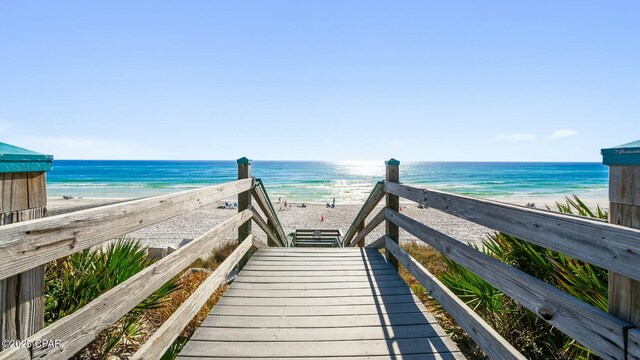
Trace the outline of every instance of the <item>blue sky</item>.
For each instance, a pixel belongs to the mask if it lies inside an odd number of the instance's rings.
[[[0,140],[67,159],[233,159],[243,156],[259,159],[325,160],[377,160],[395,157],[402,160],[535,161],[600,161],[599,149],[640,139],[640,1],[314,1],[163,1],[45,2],[0,0]]]

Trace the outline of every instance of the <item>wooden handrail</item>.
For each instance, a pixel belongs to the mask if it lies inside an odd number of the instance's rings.
[[[429,292],[429,293],[466,332],[475,342],[491,359],[510,360],[515,359],[526,360],[526,358],[511,345],[496,331],[443,284],[432,274],[391,239],[385,236],[384,243],[386,250],[392,253],[398,260]]]
[[[385,220],[385,209],[383,208],[374,217],[357,235],[353,240],[349,246],[356,246],[360,240],[370,233],[374,229],[379,225]]]
[[[72,356],[88,344],[102,331],[119,319],[201,256],[211,249],[214,241],[221,241],[226,233],[250,220],[253,214],[249,209],[238,213],[174,252],[132,276],[124,282],[106,292],[75,312],[46,327],[27,339],[33,342],[42,339],[60,339],[64,347],[40,347],[31,349],[16,347],[6,349],[0,353],[0,359],[14,359],[18,358],[31,359],[39,358],[54,359],[66,359]]]
[[[271,202],[261,179],[255,179],[254,188],[253,186],[252,193],[254,198],[267,219],[267,223],[270,227],[275,235],[279,238],[281,243],[285,246],[289,246],[289,241],[285,233]]]
[[[272,239],[274,243],[278,245],[280,247],[286,247],[286,244],[281,243],[278,237],[274,234],[272,230],[268,225],[266,221],[262,218],[255,208],[252,209],[254,223],[255,222],[266,234],[267,234],[268,238]]]
[[[393,210],[385,208],[385,218],[392,222],[483,279],[572,338],[588,347],[601,357],[607,359],[624,359],[625,349],[625,331],[633,325],[577,299],[554,287],[538,279],[505,264],[490,256]]]
[[[379,238],[365,245],[366,248],[375,248],[379,249],[384,247],[385,245],[385,241],[386,235],[384,235]]]
[[[640,253],[640,230],[611,224],[586,218],[502,203],[494,201],[474,198],[400,184],[384,183],[385,191],[493,229],[589,263],[624,275],[640,281],[640,272],[638,268],[638,257]]]
[[[214,272],[210,274],[207,278],[153,334],[138,350],[130,359],[160,359],[166,351],[173,343],[182,331],[197,314],[234,268],[237,264],[253,245],[253,235],[251,234],[241,242],[238,246],[218,267]]]
[[[350,226],[342,240],[344,246],[350,246],[351,243],[357,232],[358,225],[364,221],[371,213],[382,199],[384,198],[385,194],[383,190],[384,186],[384,181],[379,181],[374,187],[366,200],[356,216],[351,226]]]
[[[109,240],[181,214],[216,202],[250,189],[252,185],[252,178],[177,193],[164,195],[93,208],[70,213],[11,224],[0,227],[0,280],[9,277]]]

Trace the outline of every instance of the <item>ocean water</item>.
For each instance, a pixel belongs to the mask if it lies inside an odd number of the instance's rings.
[[[400,166],[400,178],[402,182],[445,191],[480,197],[528,197],[576,195],[606,197],[608,174],[607,167],[599,163],[518,163],[496,162],[402,162]],[[237,168],[235,161],[110,161],[54,160],[53,169],[47,175],[48,196],[116,197],[145,197],[236,180]],[[384,162],[323,162],[254,161],[252,165],[252,175],[263,180],[272,200],[281,196],[289,201],[330,202],[334,196],[339,203],[358,203],[366,199],[373,185],[384,178]]]

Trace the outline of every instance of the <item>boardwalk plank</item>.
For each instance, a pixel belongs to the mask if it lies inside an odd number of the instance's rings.
[[[226,296],[243,297],[258,297],[283,298],[334,297],[366,296],[381,295],[411,295],[411,290],[407,287],[399,287],[376,289],[367,288],[355,289],[302,289],[280,290],[254,289],[238,289],[234,287],[228,290],[225,294]]]
[[[400,314],[351,315],[339,316],[319,316],[297,317],[268,317],[264,316],[260,317],[238,316],[221,316],[209,315],[200,326],[205,327],[251,328],[332,328],[355,327],[365,327],[369,326],[378,327],[382,324],[393,324],[393,326],[416,325],[426,325],[430,323],[418,309],[412,313]]]
[[[242,306],[323,306],[346,305],[377,305],[398,304],[402,303],[415,305],[415,300],[413,296],[407,295],[392,295],[381,297],[365,296],[351,297],[311,298],[269,298],[265,297],[259,298],[249,298],[225,296],[219,301],[220,304]]]
[[[325,356],[319,357],[305,357],[300,359],[309,360],[322,360],[329,359],[352,360],[463,360],[466,358],[459,352],[451,352],[453,353],[427,354],[389,355],[367,356],[352,356],[344,357],[346,356],[332,357]],[[195,357],[189,356],[178,356],[176,360],[184,360],[221,359],[224,357],[217,357],[214,353],[203,357],[199,356]],[[295,357],[270,357],[271,360],[288,360],[295,359]],[[233,360],[246,360],[255,359],[255,357],[234,357]]]
[[[363,270],[327,270],[319,271],[313,270],[279,271],[267,271],[243,270],[242,273],[247,276],[264,277],[281,276],[285,275],[291,277],[298,277],[311,276],[316,277],[333,276],[337,276],[341,277],[346,276],[367,276],[373,278],[384,275],[393,275],[397,276],[397,272],[391,268],[371,271]]]
[[[243,282],[270,283],[304,283],[315,282],[319,283],[344,282],[370,282],[368,283],[384,281],[402,281],[400,277],[396,274],[386,275],[379,275],[374,277],[365,275],[339,276],[323,276],[319,277],[313,276],[288,276],[285,274],[279,274],[282,276],[271,276],[273,277],[240,275],[238,279],[242,278]]]
[[[329,347],[326,342],[284,342],[280,341],[268,342],[254,342],[250,343],[240,342],[196,341],[191,341],[184,347],[182,354],[188,356],[204,356],[215,353],[217,356],[231,358],[240,356],[245,357],[268,358],[285,355],[291,357],[317,356],[317,355],[338,357],[351,356],[364,356],[398,354],[428,354],[449,352],[448,346],[454,346],[451,340],[444,338],[424,338],[420,339],[374,340],[332,342]]]
[[[368,305],[341,305],[324,307],[306,306],[288,306],[284,307],[270,306],[238,306],[217,304],[210,314],[224,316],[229,315],[252,316],[328,316],[351,315],[393,314],[410,313],[415,312],[417,307],[411,306],[411,303],[401,303],[399,304],[388,304],[378,305],[374,304]]]
[[[233,289],[253,289],[276,290],[293,290],[306,289],[310,290],[315,289],[378,289],[385,288],[406,287],[406,285],[403,281],[397,280],[393,280],[373,282],[368,281],[352,282],[328,282],[316,283],[312,282],[304,283],[263,283],[241,282],[236,280],[233,285]]]
[[[374,249],[261,249],[257,251],[184,348],[178,359],[292,359],[296,358],[313,359],[464,359],[462,355],[391,265]]]
[[[240,328],[216,327],[202,327],[200,331],[192,337],[192,340],[198,340],[203,341],[214,339],[217,341],[238,341],[239,338],[246,342],[257,341],[273,341],[279,339],[285,339],[290,342],[329,341],[368,340],[383,340],[387,338],[400,339],[439,337],[443,336],[433,328],[428,326],[416,325],[399,326],[395,325],[393,326],[377,326],[353,328],[335,328],[330,331],[322,328],[292,329],[288,328],[270,329]]]

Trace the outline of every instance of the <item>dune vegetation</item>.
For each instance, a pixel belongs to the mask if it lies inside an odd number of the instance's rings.
[[[559,331],[534,314],[517,303],[476,275],[443,256],[431,247],[417,243],[409,243],[403,246],[411,255],[437,277],[462,300],[480,315],[510,343],[529,359],[593,359],[597,357],[584,347]],[[606,270],[541,247],[502,233],[497,232],[488,235],[486,240],[479,246],[470,245],[490,256],[561,289],[566,292],[587,303],[606,311],[608,306],[607,300],[608,290],[608,275]],[[433,299],[429,297],[427,291],[403,268],[400,273],[430,310],[434,311],[438,320],[469,359],[485,359],[484,355],[464,332]],[[547,209],[566,213],[603,219],[607,219],[607,212],[600,208],[590,209],[577,196],[565,198],[565,201]]]

